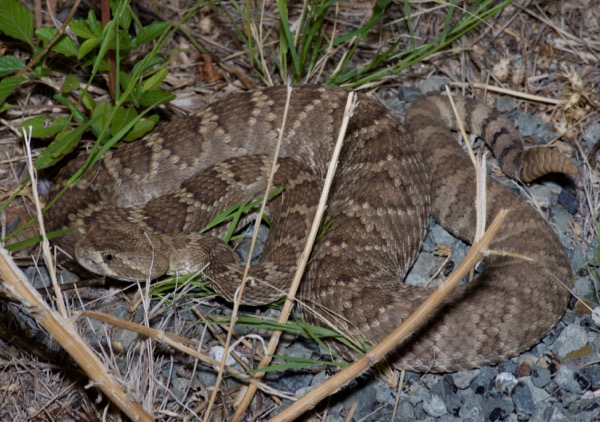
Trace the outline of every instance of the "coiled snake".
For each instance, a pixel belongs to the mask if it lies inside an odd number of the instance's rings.
[[[202,271],[218,294],[231,301],[243,270],[231,248],[211,234],[201,235],[196,233],[224,208],[264,191],[285,103],[286,87],[276,87],[230,96],[198,113],[158,129],[141,140],[109,151],[47,214],[51,229],[74,225],[78,229],[56,241],[76,257],[80,264],[97,273],[125,280],[155,278],[166,273]],[[425,97],[415,103],[407,113],[404,125],[381,105],[361,94],[347,133],[328,206],[328,218],[334,223],[314,248],[301,288],[301,298],[311,310],[305,312],[309,319],[317,321],[312,312],[318,312],[344,331],[375,344],[396,326],[429,294],[429,290],[400,283],[418,254],[431,214],[455,236],[471,241],[474,233],[474,171],[468,158],[449,132],[456,125],[447,98]],[[485,260],[485,270],[472,282],[459,288],[396,353],[396,363],[403,368],[425,371],[452,371],[501,361],[536,344],[562,316],[570,294],[557,279],[571,287],[573,279],[565,252],[549,225],[527,202],[492,179],[488,184],[488,215],[491,220],[501,208],[511,208],[508,220],[490,249],[524,255],[529,261],[494,253]],[[310,226],[348,93],[335,87],[304,86],[293,89],[276,179],[286,190],[270,201],[271,231],[261,262],[250,269],[255,283],[246,286],[243,302],[251,305],[266,304],[284,295],[293,274]],[[516,130],[502,114],[472,100],[456,98],[457,107],[469,130],[484,136],[508,177],[528,181],[551,171],[575,172],[574,164],[549,148],[523,151]],[[75,159],[61,171],[58,191],[84,158]]]

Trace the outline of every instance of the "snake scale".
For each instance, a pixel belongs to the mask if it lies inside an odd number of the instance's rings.
[[[197,234],[201,228],[227,207],[264,193],[286,101],[285,86],[231,95],[190,116],[159,128],[139,141],[110,150],[75,186],[67,191],[47,213],[51,230],[73,225],[76,229],[55,242],[91,271],[118,279],[131,280],[201,271],[219,295],[231,301],[244,268],[230,247],[213,234]],[[471,242],[475,228],[473,166],[450,132],[456,124],[448,99],[427,95],[412,105],[403,124],[382,105],[360,94],[346,134],[325,217],[334,223],[314,247],[300,290],[305,316],[311,321],[328,320],[344,332],[374,344],[398,325],[430,294],[430,289],[406,285],[401,282],[419,252],[430,214],[453,235]],[[497,252],[486,257],[483,271],[474,281],[458,288],[394,354],[398,367],[421,371],[452,371],[499,362],[533,346],[560,320],[570,296],[563,285],[572,286],[573,278],[567,257],[553,230],[536,210],[509,189],[490,179],[488,186],[488,222],[504,207],[512,211],[490,248]],[[315,210],[348,95],[344,89],[320,86],[302,86],[293,88],[274,184],[286,187],[282,194],[270,200],[271,232],[260,263],[251,267],[251,279],[244,291],[243,303],[253,305],[266,304],[284,295],[296,268]],[[527,182],[548,172],[574,173],[576,169],[569,159],[546,147],[524,151],[515,128],[496,110],[460,96],[454,101],[469,131],[483,135],[507,176]],[[85,158],[84,154],[63,167],[53,191],[58,192]],[[530,259],[519,259],[500,252],[524,255]]]

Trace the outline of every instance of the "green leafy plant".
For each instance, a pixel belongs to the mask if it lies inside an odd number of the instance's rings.
[[[375,1],[367,18],[354,29],[344,33],[332,32],[328,22],[337,19],[336,10],[339,0],[311,0],[304,2],[300,18],[289,21],[289,0],[277,0],[276,4],[279,15],[279,31],[274,42],[264,39],[260,30],[263,16],[248,5],[242,6],[237,1],[231,2],[237,14],[232,13],[225,2],[217,2],[218,9],[228,16],[235,32],[245,47],[252,67],[260,78],[272,84],[267,57],[268,52],[283,82],[290,79],[296,83],[313,81],[322,82],[323,64],[327,61],[330,50],[339,49],[343,52],[342,59],[325,79],[328,84],[341,85],[352,88],[385,79],[439,51],[509,5],[512,1],[475,0],[465,9],[458,9],[453,1],[439,2],[447,7],[446,18],[441,36],[437,39],[420,45],[415,41],[410,4],[404,0],[404,15],[405,29],[410,36],[408,43],[401,43],[400,37],[382,43],[377,52],[365,63],[357,66],[354,59],[361,43],[372,33],[375,27],[382,25],[392,1],[380,0]],[[265,45],[273,46],[270,52]]]
[[[159,88],[167,75],[167,61],[157,55],[172,29],[168,23],[158,22],[145,26],[141,25],[131,10],[128,1],[110,2],[114,18],[104,25],[98,20],[94,12],[90,11],[85,19],[68,20],[62,28],[33,28],[33,14],[17,0],[0,0],[0,8],[9,12],[0,14],[0,32],[22,43],[24,56],[30,55],[30,63],[26,66],[20,57],[4,56],[0,62],[0,102],[5,110],[11,106],[7,101],[12,93],[23,83],[37,81],[52,72],[62,71],[71,65],[72,71],[65,74],[62,84],[54,95],[56,101],[70,111],[70,117],[38,116],[25,121],[19,126],[19,130],[30,130],[33,138],[54,138],[50,144],[35,161],[36,168],[41,169],[51,166],[75,148],[85,133],[90,131],[98,141],[96,151],[90,155],[86,168],[98,159],[103,152],[120,140],[130,141],[139,138],[152,129],[158,120],[158,115],[149,113],[154,107],[172,100],[175,96]],[[109,86],[114,86],[111,99],[97,99],[87,90],[98,73],[109,73]],[[127,56],[154,42],[151,52],[129,68],[122,66]],[[48,59],[57,57],[62,58],[60,70],[49,67],[57,61]],[[67,25],[77,39],[72,38],[64,33]],[[83,169],[74,178],[73,182],[83,173]],[[138,29],[133,31],[134,22]]]

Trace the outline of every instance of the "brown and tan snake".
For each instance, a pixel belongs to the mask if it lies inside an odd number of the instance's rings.
[[[196,233],[224,209],[264,192],[286,100],[285,86],[232,95],[194,115],[163,126],[141,140],[109,151],[92,169],[49,210],[48,219],[51,229],[75,225],[76,230],[56,241],[83,266],[96,273],[124,280],[154,278],[167,274],[201,271],[219,295],[231,301],[244,268],[230,247],[213,235]],[[327,219],[334,223],[314,248],[300,289],[308,320],[319,321],[312,313],[317,312],[345,332],[375,344],[406,318],[431,290],[401,283],[419,252],[430,215],[455,236],[471,241],[474,234],[474,171],[471,162],[451,134],[456,122],[447,98],[424,97],[409,108],[404,125],[383,106],[361,94],[350,122],[328,205]],[[490,247],[496,252],[485,259],[485,268],[475,280],[458,288],[394,354],[398,367],[422,371],[451,371],[499,362],[533,346],[559,321],[566,307],[570,293],[564,288],[573,284],[570,265],[558,238],[543,217],[519,196],[491,179],[488,183],[488,221],[502,208],[511,208],[508,220]],[[260,263],[252,267],[242,302],[252,305],[266,304],[285,295],[308,233],[343,114],[347,92],[338,88],[304,85],[293,89],[275,183],[286,190],[270,201],[271,232]],[[569,159],[548,148],[524,151],[515,128],[496,110],[459,96],[455,101],[469,131],[483,135],[507,176],[527,182],[549,172],[575,173],[576,169]],[[71,161],[60,174],[55,193],[85,157]],[[502,255],[502,251],[525,256],[527,260]]]

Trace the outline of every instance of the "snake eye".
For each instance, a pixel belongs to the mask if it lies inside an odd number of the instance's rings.
[[[103,255],[103,259],[105,262],[109,262],[113,260],[114,256],[112,252],[105,252]]]

